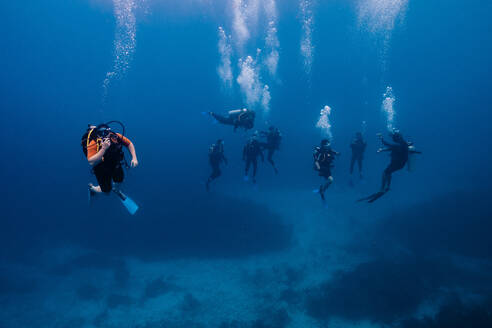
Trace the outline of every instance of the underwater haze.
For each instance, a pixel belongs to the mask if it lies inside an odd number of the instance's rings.
[[[0,85],[1,137],[4,153],[0,173],[4,185],[0,202],[0,328],[77,328],[286,328],[309,327],[409,328],[492,327],[492,217],[491,200],[492,1],[356,0],[26,0],[0,2],[2,40]],[[132,216],[115,194],[88,196],[88,183],[97,183],[79,143],[88,126],[114,120],[124,122],[125,134],[135,146],[140,166],[126,170],[122,189],[140,208]],[[396,130],[422,154],[410,155],[410,165],[394,173],[390,190],[374,203],[356,201],[380,190],[381,177],[390,160],[388,153],[379,153],[379,132],[388,142]],[[256,131],[266,131],[271,124],[282,132],[281,148],[273,155],[278,175],[267,160],[259,161],[256,182],[244,178],[243,147]],[[313,168],[313,150],[326,138],[337,152],[332,171],[333,181],[321,199],[318,189],[325,181]],[[218,123],[207,112],[225,113],[242,107],[256,111],[255,127],[247,131]],[[222,138],[228,164],[221,167],[222,175],[205,188],[210,173],[209,146]],[[367,143],[361,178],[357,166],[350,175],[351,142],[359,131]]]

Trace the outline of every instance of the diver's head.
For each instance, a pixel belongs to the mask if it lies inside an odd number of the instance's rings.
[[[322,146],[326,146],[330,145],[330,143],[329,139],[323,139],[322,138],[321,143],[320,145]]]
[[[218,139],[216,143],[218,145],[223,145],[224,141],[222,139]]]
[[[111,132],[111,131],[110,127],[104,124],[103,124],[96,127],[95,128],[96,135],[100,138],[105,138],[109,136]]]
[[[392,136],[393,141],[399,143],[404,142],[403,136],[402,135],[399,130],[396,129],[395,128],[391,134],[391,138]]]
[[[363,137],[361,132],[357,132],[356,134],[356,138],[359,140],[363,139],[361,138]]]

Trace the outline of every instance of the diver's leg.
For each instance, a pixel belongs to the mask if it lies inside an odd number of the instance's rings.
[[[327,180],[324,186],[323,190],[326,191],[330,186],[333,182],[333,177],[330,175],[327,179]]]
[[[382,193],[385,189],[387,181],[387,171],[386,169],[383,173],[382,177],[382,181],[380,191],[382,191]]]
[[[268,154],[267,161],[268,159],[268,161],[272,166],[276,174],[278,174],[278,169],[277,169],[274,161],[273,160],[273,155],[275,151],[274,149],[269,149]]]
[[[99,185],[95,186],[91,183],[88,184],[89,188],[92,193],[102,193],[101,187]]]
[[[93,171],[95,175],[98,182],[98,186],[93,186],[95,185],[89,184],[90,190],[95,193],[105,193],[107,194],[111,192],[112,188],[112,170],[103,162],[94,167]]]
[[[390,164],[385,170],[383,173],[382,184],[381,188],[381,192],[385,192],[389,190],[389,185],[391,180],[391,176],[394,170],[392,169],[392,165]]]
[[[220,171],[215,164],[211,164],[212,168],[212,172],[209,177],[206,183],[206,188],[208,192],[210,189],[210,183],[214,180],[219,176],[220,176]]]
[[[221,174],[220,169],[218,164],[212,164],[212,172],[210,176],[210,180],[214,180],[220,176]]]
[[[247,157],[246,162],[245,172],[245,176],[249,175],[248,174],[251,163],[251,158],[249,157]]]
[[[392,179],[392,174],[390,173],[387,178],[387,185],[385,191],[386,192],[390,190],[390,187]]]
[[[258,161],[257,163],[257,159],[256,156],[253,160],[253,181],[255,184],[256,180],[257,167]]]
[[[358,159],[358,164],[360,177],[362,177],[362,168],[363,162],[362,164],[363,159],[364,158],[360,157]]]
[[[324,202],[325,198],[324,194],[326,186],[326,182],[322,184],[321,184],[319,189],[319,193],[322,200],[323,200]],[[327,179],[327,176],[323,175],[323,178]]]
[[[124,178],[124,171],[121,165],[119,164],[114,168],[112,176],[112,180],[114,183],[112,187],[112,189],[119,190],[119,185],[123,182]]]
[[[228,125],[234,125],[233,119],[230,118],[222,115],[211,112],[210,111],[210,115],[216,120],[220,123]]]
[[[350,170],[350,174],[352,175],[355,162],[356,159],[353,155],[351,158]]]

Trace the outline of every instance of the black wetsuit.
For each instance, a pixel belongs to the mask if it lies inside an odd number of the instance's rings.
[[[277,128],[276,130],[272,131],[264,132],[263,130],[261,133],[262,136],[266,137],[266,143],[261,143],[262,148],[267,150],[267,158],[268,162],[272,165],[276,173],[278,172],[278,171],[275,164],[273,160],[273,155],[275,151],[279,149],[281,140],[281,135]]]
[[[221,175],[220,165],[222,162],[227,163],[227,159],[224,155],[224,150],[222,145],[214,144],[210,147],[209,156],[209,162],[211,166],[212,170],[212,172],[208,179],[208,183],[217,178]]]
[[[318,175],[323,177],[327,179],[332,175],[331,168],[332,170],[333,164],[334,156],[339,153],[335,151],[329,146],[325,146],[323,147],[316,147],[314,151],[313,158],[314,156],[314,161],[319,163],[320,169],[314,168],[318,171]]]
[[[362,165],[364,154],[366,148],[366,144],[363,139],[355,139],[351,144],[352,155],[350,167],[350,174],[354,173],[353,172],[354,166],[356,162],[358,163],[359,171],[360,174],[362,174]]]
[[[390,163],[384,171],[382,179],[381,192],[387,192],[389,189],[391,184],[392,174],[393,173],[405,167],[405,166],[408,161],[410,151],[409,149],[409,145],[402,137],[399,141],[395,140],[396,143],[392,144],[387,142],[383,139],[381,140],[383,144],[386,148],[382,151],[390,151],[391,160]]]
[[[248,141],[243,150],[243,160],[246,160],[245,174],[247,177],[251,163],[253,166],[253,182],[255,178],[257,171],[257,160],[258,156],[261,156],[262,160],[264,160],[264,156],[259,142],[255,139]]]
[[[124,172],[121,163],[123,159],[122,145],[118,143],[112,143],[104,155],[104,159],[99,163],[93,167],[93,172],[97,180],[102,192],[109,193],[113,188],[113,182],[118,183],[123,182],[124,178]]]
[[[222,124],[234,126],[234,132],[238,127],[242,127],[246,130],[252,129],[254,126],[255,114],[251,111],[247,111],[239,114],[237,117],[229,115],[230,116],[225,116],[211,112],[210,115],[220,123]]]
[[[357,200],[360,201],[366,201],[370,203],[374,202],[380,198],[390,190],[391,182],[393,173],[404,168],[408,161],[409,155],[410,153],[420,154],[421,152],[414,150],[410,149],[411,144],[407,143],[402,137],[396,138],[392,139],[397,143],[392,144],[387,142],[383,139],[380,139],[385,147],[387,147],[379,151],[389,151],[391,158],[390,164],[386,168],[383,173],[382,177],[381,190],[367,197]]]
[[[324,194],[326,190],[331,184],[333,180],[331,170],[333,166],[334,156],[340,154],[334,150],[330,146],[326,145],[320,147],[316,147],[313,154],[315,165],[315,170],[317,170],[319,176],[325,178],[326,182],[319,187],[319,191],[320,195],[323,200],[325,199]],[[317,162],[319,166],[319,170],[316,164]]]
[[[385,170],[385,174],[390,174],[403,168],[406,164],[408,160],[409,154],[409,146],[407,142],[403,140],[401,142],[394,144],[389,143],[382,139],[382,143],[387,147],[384,151],[390,151],[391,160],[389,165]]]

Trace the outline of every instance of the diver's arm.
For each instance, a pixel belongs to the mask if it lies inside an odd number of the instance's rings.
[[[88,158],[88,163],[92,166],[93,166],[97,164],[102,161],[104,155],[106,150],[105,149],[101,149],[99,152],[92,156],[93,157]]]
[[[101,145],[101,149],[94,155],[89,158],[88,159],[89,164],[92,166],[96,165],[97,164],[103,160],[104,155],[106,151],[110,146],[111,145],[111,141],[109,139],[105,139],[102,143]]]
[[[135,148],[132,142],[130,142],[127,147],[132,157],[130,165],[132,166],[130,167],[137,167],[139,163],[137,157]]]
[[[392,146],[392,144],[391,144],[386,141],[385,141],[383,137],[380,138],[382,144],[385,146]]]

